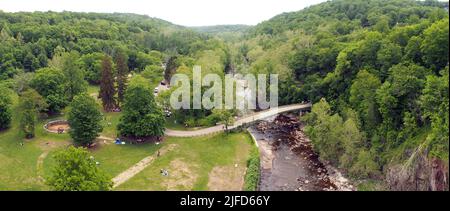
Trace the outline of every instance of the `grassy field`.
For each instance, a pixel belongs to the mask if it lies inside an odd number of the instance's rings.
[[[168,138],[163,144],[163,146],[172,145],[175,149],[156,159],[153,164],[127,182],[117,188],[119,190],[235,190],[241,190],[243,183],[243,178],[246,168],[246,162],[248,158],[252,144],[250,137],[245,133],[238,133],[229,135],[221,134],[213,136],[190,138]],[[165,169],[169,171],[169,176],[163,176],[159,173],[161,169]]]
[[[90,150],[95,159],[100,162],[99,167],[113,177],[129,168],[147,156],[155,155],[159,149],[170,145],[175,146],[174,150],[158,158],[149,166],[134,177],[117,188],[117,190],[229,190],[241,188],[240,183],[245,172],[246,164],[252,145],[251,140],[246,132],[227,135],[223,134],[197,138],[168,138],[160,145],[151,144],[135,145],[116,145],[109,141],[99,141],[98,148]],[[0,190],[47,190],[50,188],[44,184],[44,178],[49,175],[54,163],[52,154],[72,144],[69,134],[53,134],[45,131],[42,126],[52,119],[63,119],[64,115],[41,120],[36,127],[36,138],[26,141],[19,132],[18,120],[14,117],[11,129],[0,132]],[[101,135],[112,138],[116,136],[116,126],[120,118],[120,113],[104,113],[105,117],[103,122],[104,130]],[[168,177],[163,177],[160,173],[160,169],[167,169],[170,173]],[[89,87],[90,94],[97,91],[97,87]],[[14,96],[14,101],[17,102],[17,96]],[[231,183],[234,187],[228,187]]]
[[[166,118],[166,128],[172,129],[172,130],[189,131],[193,131],[198,130],[203,128],[205,127],[185,127],[183,123],[177,122],[176,121],[174,117],[172,116],[173,117]]]

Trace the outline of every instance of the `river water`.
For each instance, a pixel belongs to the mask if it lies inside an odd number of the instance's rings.
[[[319,156],[313,151],[311,143],[304,134],[302,125],[295,116],[279,115],[279,116],[259,122],[249,128],[250,133],[254,136],[257,141],[259,147],[261,159],[261,174],[259,186],[259,190],[264,191],[309,191],[344,190],[353,190],[353,188],[348,182],[338,171],[330,166],[326,166],[319,160]]]

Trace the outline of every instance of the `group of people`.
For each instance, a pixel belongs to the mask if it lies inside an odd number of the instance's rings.
[[[168,176],[169,174],[169,172],[165,169],[161,169],[160,172],[162,176]]]

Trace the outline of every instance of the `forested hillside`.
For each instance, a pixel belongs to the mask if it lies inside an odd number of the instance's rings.
[[[192,68],[194,64],[202,65],[204,72],[213,71],[221,73],[227,64],[227,56],[224,43],[219,40],[184,27],[175,25],[165,21],[144,16],[131,14],[108,14],[63,12],[5,13],[0,11],[0,78],[3,84],[10,88],[15,88],[18,93],[30,86],[46,99],[48,106],[45,111],[56,112],[64,108],[71,100],[66,97],[64,91],[70,81],[70,73],[63,76],[65,70],[70,69],[67,65],[67,60],[71,61],[71,72],[75,68],[83,78],[92,85],[99,85],[101,81],[101,73],[102,61],[105,55],[115,60],[120,56],[124,56],[126,67],[132,73],[140,74],[156,85],[164,76],[169,80],[171,74]],[[117,75],[117,70],[113,67],[112,75]],[[164,75],[164,67],[168,68]],[[81,81],[80,90],[83,90]]]
[[[252,27],[253,26],[243,25],[218,25],[214,26],[209,26],[191,27],[189,27],[195,31],[205,34],[216,37],[228,42],[235,42],[241,40],[243,36],[247,34],[247,33]]]
[[[112,55],[119,49],[127,50],[129,69],[134,70],[143,70],[147,65],[154,64],[160,65],[160,58],[152,58],[149,52],[156,51],[171,55],[193,55],[198,51],[211,48],[206,46],[208,37],[187,29],[158,19],[154,19],[144,16],[129,14],[107,14],[62,12],[64,13],[45,12],[23,13],[8,13],[0,12],[1,45],[0,52],[2,56],[0,62],[0,75],[2,79],[11,78],[22,70],[26,72],[33,72],[40,68],[48,66],[48,61],[59,51],[77,51],[83,57],[84,65],[88,70],[87,75],[96,74],[91,61],[98,57],[97,53],[106,53]],[[95,81],[95,77],[87,79]]]
[[[224,42],[211,36],[161,20],[140,15],[61,12],[6,13],[0,11],[0,156],[2,160],[0,164],[0,190],[112,190],[111,178],[131,167],[145,157],[150,156],[171,140],[164,137],[165,143],[158,144],[163,139],[166,122],[175,122],[166,118],[170,108],[157,104],[155,95],[159,94],[162,98],[168,94],[159,93],[155,87],[162,86],[164,78],[169,80],[174,73],[184,73],[191,75],[193,65],[201,65],[204,73],[217,73],[222,76],[229,65],[228,49]],[[234,165],[236,161],[228,158],[234,157],[234,147],[250,146],[247,135],[241,136],[207,137],[201,146],[192,145],[184,139],[172,140],[184,142],[187,147],[182,147],[191,158],[182,158],[191,161],[205,158],[208,168],[201,164],[204,177],[199,179],[203,184],[196,189],[207,190],[208,172],[219,162],[221,166],[229,161]],[[174,113],[177,126],[188,123],[193,127],[212,112],[204,110],[185,110]],[[151,188],[147,181],[145,185],[138,185],[128,189],[142,189],[163,190],[166,186],[156,182]],[[88,163],[65,166],[71,155],[90,157],[87,161],[79,158],[75,160]],[[177,185],[174,178],[175,189],[192,190],[196,179],[188,185]],[[247,156],[246,147],[239,155],[244,169]],[[79,149],[70,148],[59,156],[53,154],[72,145]],[[88,172],[89,176],[73,176],[75,171]],[[208,156],[200,155],[191,149],[204,149]],[[208,145],[221,142],[207,139],[225,139],[227,144]],[[61,164],[60,171],[50,172],[57,163]],[[230,148],[229,155],[221,150],[229,144]],[[111,144],[117,138],[122,140],[121,145]],[[98,168],[103,168],[107,174],[103,174]],[[213,155],[211,151],[216,152],[222,156]],[[184,156],[168,156],[178,159]],[[70,180],[70,185],[61,184]],[[79,170],[80,165],[88,168]],[[203,124],[215,124],[215,122],[207,122]],[[82,148],[93,149],[88,152]],[[159,150],[155,156],[161,156]],[[173,171],[178,171],[177,165]],[[67,170],[69,174],[61,173]],[[69,179],[63,175],[70,175]]]
[[[242,33],[248,31],[251,27],[252,26],[244,25],[218,25],[216,26],[209,26],[191,27],[191,28],[196,31],[207,34],[214,35],[226,33]]]
[[[234,59],[243,72],[264,73],[279,73],[281,78],[280,100],[284,105],[302,101],[313,101],[313,112],[304,118],[308,125],[306,130],[321,158],[347,170],[348,174],[356,178],[386,180],[390,189],[417,189],[424,190],[448,187],[448,179],[449,121],[448,117],[449,105],[448,67],[449,33],[448,3],[433,1],[396,0],[392,1],[376,0],[369,1],[357,0],[335,0],[310,7],[298,12],[281,14],[252,28],[245,41],[235,43]]]
[[[164,77],[167,81],[174,73],[185,73],[191,76],[193,65],[200,65],[204,73],[216,73],[221,77],[231,70],[238,73],[279,74],[279,102],[284,105],[309,101],[313,103],[312,112],[301,118],[306,125],[305,129],[321,159],[341,168],[348,176],[363,182],[361,186],[370,189],[417,190],[448,190],[449,170],[449,25],[448,2],[404,0],[332,0],[295,12],[285,13],[252,27],[238,25],[189,28],[141,15],[61,12],[8,13],[0,11],[0,130],[11,128],[14,102],[26,114],[31,113],[28,120],[35,121],[32,113],[58,114],[72,102],[75,96],[86,91],[88,84],[95,88],[100,85],[100,94],[108,95],[102,86],[107,82],[111,91],[118,87],[118,93],[109,94],[120,106],[128,74],[140,75],[136,81],[146,80],[156,86]],[[169,121],[189,127],[210,126],[232,119],[236,111],[184,109],[174,112]],[[158,95],[158,101],[165,106],[171,91]],[[114,105],[104,106],[111,110],[116,109]],[[149,89],[134,89],[147,93]],[[21,123],[20,128],[29,129]],[[127,109],[131,113],[136,109]]]

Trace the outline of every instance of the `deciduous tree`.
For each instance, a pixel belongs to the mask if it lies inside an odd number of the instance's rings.
[[[165,119],[162,111],[156,103],[153,94],[152,89],[146,84],[146,80],[140,76],[136,76],[131,81],[125,93],[125,98],[123,108],[123,115],[118,126],[118,129],[121,135],[127,137],[156,137],[164,135],[164,130]]]
[[[101,112],[99,111],[98,106],[94,99],[86,94],[82,94],[75,97],[70,105],[70,110],[68,114],[68,120],[70,127],[69,133],[74,141],[77,145],[88,146],[93,143],[95,139],[103,129],[101,124],[102,116]]]
[[[43,97],[39,93],[32,89],[30,89],[24,92],[23,92],[19,99],[18,111],[19,115],[20,125],[21,132],[23,132],[24,136],[29,139],[35,137],[35,126],[37,119],[38,113],[44,109],[47,105]]]
[[[84,78],[84,73],[80,66],[78,62],[79,56],[78,52],[73,51],[69,53],[65,53],[63,56],[62,71],[65,77],[66,81],[64,88],[69,102],[77,95],[86,91],[88,89],[86,88],[87,84]]]
[[[59,191],[107,191],[111,189],[113,184],[110,177],[105,173],[99,169],[94,159],[85,149],[77,148],[71,146],[65,150],[57,152],[54,157],[55,161],[55,165],[51,172],[51,176],[47,179],[46,183],[50,186],[52,190]]]
[[[64,83],[65,85],[65,79],[64,75],[62,71],[55,68],[42,68],[37,71],[35,75],[31,82],[31,87],[36,90],[39,94],[43,96],[48,106],[48,112],[52,113],[56,113],[62,110],[67,104],[67,99],[65,96]]]
[[[5,89],[7,88],[0,87],[0,130],[3,130],[9,128],[11,123],[12,117],[11,102],[12,104],[11,99],[9,95],[9,92]]]

